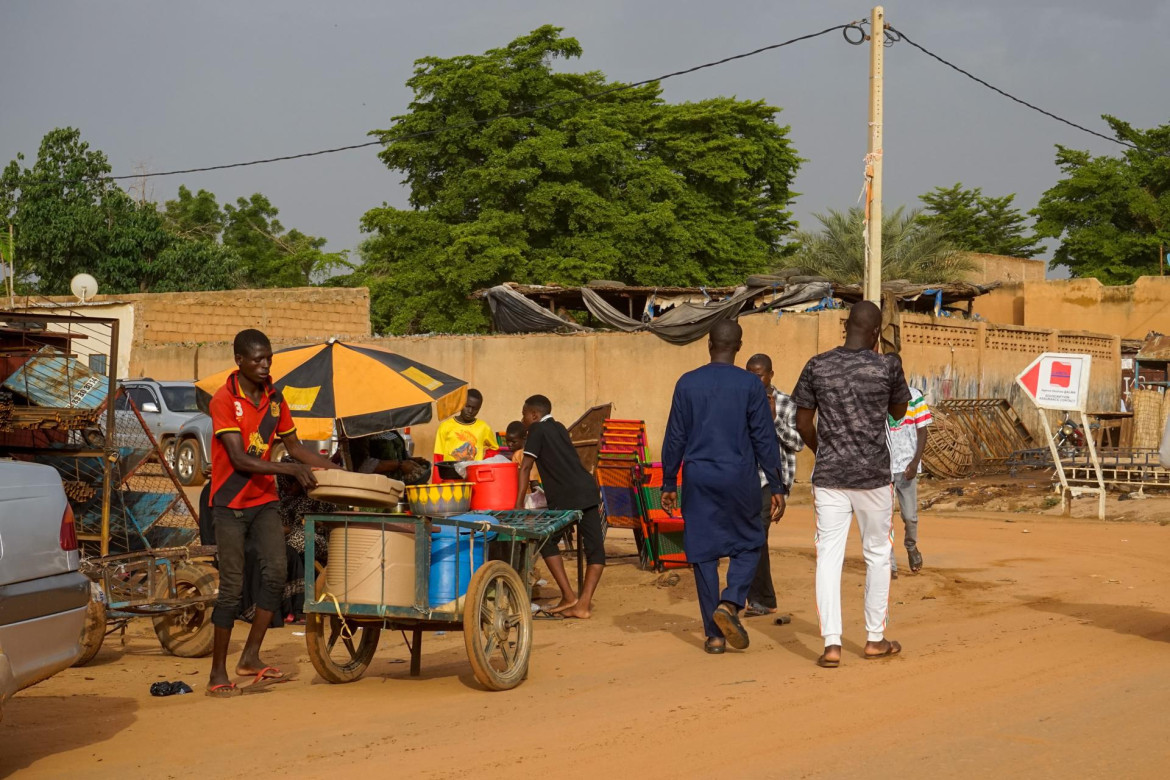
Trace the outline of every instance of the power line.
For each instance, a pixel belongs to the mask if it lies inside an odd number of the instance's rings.
[[[1145,151],[1135,144],[1098,132],[1039,107],[1007,92],[974,75],[968,71],[949,61],[922,46],[911,39],[903,32],[891,26],[888,29],[896,34],[899,40],[903,40],[910,45],[935,60],[989,89],[1015,102],[1076,129],[1113,143],[1140,151]]]
[[[754,56],[851,27],[856,23],[836,25],[817,32],[804,35],[749,51],[633,83],[620,85],[596,92],[539,105],[446,127],[378,140],[308,152],[234,163],[140,174],[98,177],[107,181],[136,180],[238,168],[313,157],[432,136],[444,132],[485,125],[501,119],[519,117],[555,108],[592,100],[620,92],[629,90]],[[66,184],[85,180],[61,181]]]

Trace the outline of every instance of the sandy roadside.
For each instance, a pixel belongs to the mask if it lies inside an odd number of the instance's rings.
[[[124,648],[114,636],[91,666],[67,671],[11,700],[0,728],[0,775],[120,777],[324,777],[349,772],[368,777],[401,772],[424,778],[534,774],[571,778],[618,772],[630,776],[836,777],[845,775],[1163,777],[1170,760],[1166,715],[1170,700],[1170,589],[1166,585],[1170,527],[1015,514],[924,514],[920,541],[928,569],[894,582],[891,635],[905,645],[904,657],[871,663],[860,659],[862,567],[855,533],[844,575],[846,656],[840,670],[821,670],[812,663],[820,649],[813,595],[812,518],[807,506],[797,506],[772,534],[773,571],[791,626],[751,620],[752,645],[746,652],[704,656],[690,573],[672,587],[620,558],[608,568],[592,622],[538,622],[530,678],[512,693],[484,693],[473,680],[460,634],[426,637],[421,678],[409,678],[400,637],[385,633],[376,659],[364,679],[343,687],[324,684],[308,663],[303,639],[288,628],[270,634],[270,660],[297,669],[301,679],[258,695],[220,702],[201,696],[208,663],[164,656],[145,621],[132,624]],[[198,695],[160,699],[149,697],[149,684],[160,679],[185,679]],[[614,555],[633,551],[628,537],[613,531],[608,548]]]

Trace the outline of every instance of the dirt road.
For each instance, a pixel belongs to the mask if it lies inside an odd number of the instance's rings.
[[[906,648],[901,658],[871,662],[860,659],[862,570],[856,538],[851,541],[845,576],[845,659],[840,670],[821,670],[813,662],[820,648],[813,594],[812,519],[808,507],[794,507],[772,538],[773,572],[793,624],[782,627],[752,620],[752,646],[743,654],[703,655],[692,579],[687,571],[670,587],[623,559],[608,568],[592,622],[538,622],[530,679],[513,692],[493,694],[477,689],[458,634],[426,638],[422,678],[410,679],[401,642],[388,634],[366,678],[337,687],[316,680],[301,638],[288,628],[270,634],[270,661],[296,668],[301,679],[260,694],[220,702],[202,696],[208,662],[165,657],[142,621],[130,631],[124,649],[113,636],[91,667],[69,670],[11,700],[0,728],[0,773],[31,777],[334,777],[338,776],[479,777],[839,777],[1165,777],[1170,763],[1170,587],[1170,528],[1153,523],[1105,523],[1018,514],[924,514],[921,533],[927,571],[895,581],[890,632]],[[196,696],[150,698],[149,683],[182,678],[196,687]],[[633,550],[625,535],[611,533],[611,554]]]

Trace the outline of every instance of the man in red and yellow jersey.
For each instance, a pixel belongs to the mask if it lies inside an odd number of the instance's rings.
[[[307,490],[317,485],[312,468],[338,468],[334,464],[301,444],[288,405],[269,379],[273,352],[268,338],[261,331],[249,329],[238,333],[233,344],[237,368],[209,402],[213,428],[211,501],[220,571],[219,595],[211,617],[215,628],[212,665],[207,694],[224,698],[240,692],[227,674],[226,661],[232,627],[237,616],[244,587],[245,546],[250,542],[256,551],[262,585],[249,634],[235,671],[238,675],[255,677],[255,683],[276,682],[286,679],[278,668],[267,666],[260,658],[259,651],[274,612],[279,609],[286,578],[286,556],[283,529],[277,510],[276,475],[291,475]],[[271,449],[278,436],[296,463],[275,463],[270,460]]]

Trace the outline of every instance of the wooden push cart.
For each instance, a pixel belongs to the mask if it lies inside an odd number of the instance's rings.
[[[476,679],[487,689],[496,691],[512,689],[526,679],[532,642],[531,569],[540,546],[557,533],[580,521],[581,513],[575,510],[484,511],[450,517],[420,517],[398,514],[345,513],[305,516],[306,602],[306,642],[310,660],[321,677],[332,684],[359,680],[371,662],[383,629],[412,632],[410,674],[420,675],[422,635],[425,631],[463,631],[467,653]],[[413,531],[415,573],[412,605],[348,602],[326,590],[327,578],[315,569],[317,532],[342,527]],[[456,572],[471,572],[475,545],[486,546],[488,535],[495,534],[496,560],[485,560],[470,576],[465,595],[439,609],[430,605],[431,543],[434,528],[457,528],[454,563]],[[330,549],[327,566],[346,566],[338,557],[349,554],[348,545],[341,550]],[[385,573],[387,561],[381,560],[381,570]]]

